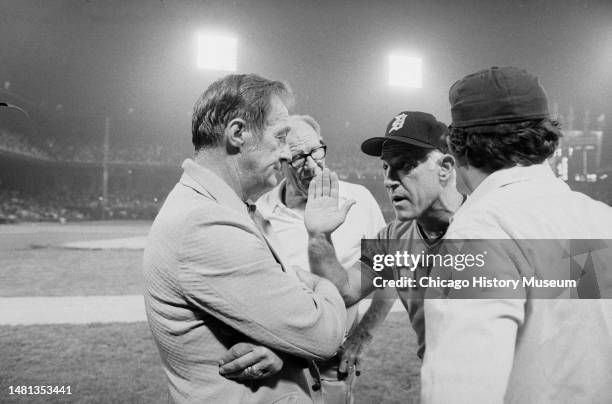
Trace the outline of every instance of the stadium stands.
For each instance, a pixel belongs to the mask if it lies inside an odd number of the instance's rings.
[[[44,160],[52,160],[54,159],[50,154],[45,151],[40,149],[35,146],[30,144],[21,134],[15,133],[5,130],[0,130],[0,150],[21,155]]]
[[[107,160],[108,178],[108,197],[105,202],[102,197],[102,175],[104,156],[103,145],[85,144],[76,145],[68,142],[48,139],[34,146],[24,135],[0,129],[0,222],[41,221],[73,221],[107,219],[153,219],[163,199],[180,176],[180,164],[188,155],[165,145],[139,143],[124,147],[110,147]],[[386,220],[394,218],[382,180],[383,171],[380,159],[364,158],[358,150],[350,151],[333,149],[327,160],[329,167],[338,173],[341,179],[363,185],[371,191],[380,205]],[[604,175],[601,181],[589,183],[570,183],[571,187],[612,205],[612,175]]]

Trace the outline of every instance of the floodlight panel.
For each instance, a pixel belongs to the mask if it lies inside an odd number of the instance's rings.
[[[396,87],[422,88],[422,58],[395,54],[389,55],[389,85]]]
[[[204,34],[197,35],[197,68],[213,70],[236,71],[237,61],[237,39],[227,36]]]

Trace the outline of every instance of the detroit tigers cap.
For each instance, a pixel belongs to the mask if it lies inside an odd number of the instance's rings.
[[[416,111],[403,111],[396,115],[388,124],[386,130],[384,137],[375,137],[365,140],[361,145],[361,150],[368,155],[377,157],[381,156],[382,148],[383,144],[387,141],[395,141],[426,149],[436,149],[445,150],[445,144],[442,136],[447,132],[447,126],[441,122],[437,121],[433,115],[427,113]]]
[[[524,70],[506,65],[505,67],[491,67],[466,76],[452,85],[449,91],[449,100],[451,105],[452,127],[459,128],[467,128],[475,126],[483,126],[545,118],[549,116],[547,96],[537,77]]]

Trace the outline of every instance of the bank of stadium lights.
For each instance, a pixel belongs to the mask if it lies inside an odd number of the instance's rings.
[[[237,39],[233,37],[222,35],[200,33],[196,35],[197,51],[197,67],[201,69],[227,71],[232,72],[236,71],[237,61]]]
[[[422,59],[418,57],[394,53],[389,55],[389,85],[393,87],[416,88],[422,88]]]

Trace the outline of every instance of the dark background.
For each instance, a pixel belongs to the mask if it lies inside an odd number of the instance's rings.
[[[562,115],[573,105],[578,126],[585,110],[590,110],[593,119],[605,113],[612,120],[611,74],[612,60],[612,1],[591,1],[366,1],[147,1],[1,0],[0,5],[0,83],[11,82],[8,91],[33,116],[36,126],[24,124],[23,131],[36,138],[48,136],[102,142],[105,115],[112,118],[112,143],[160,142],[190,153],[189,121],[193,102],[212,80],[225,74],[195,69],[195,32],[211,28],[238,37],[238,72],[255,72],[270,78],[289,80],[298,97],[296,111],[313,115],[321,124],[325,139],[335,148],[344,147],[357,153],[360,140],[383,132],[387,122],[400,110],[413,109],[429,111],[448,124],[450,116],[447,95],[449,85],[466,74],[493,65],[516,65],[537,74]],[[387,86],[387,55],[395,49],[421,54],[424,65],[423,89],[395,89]],[[610,140],[605,139],[604,165],[609,164]]]

